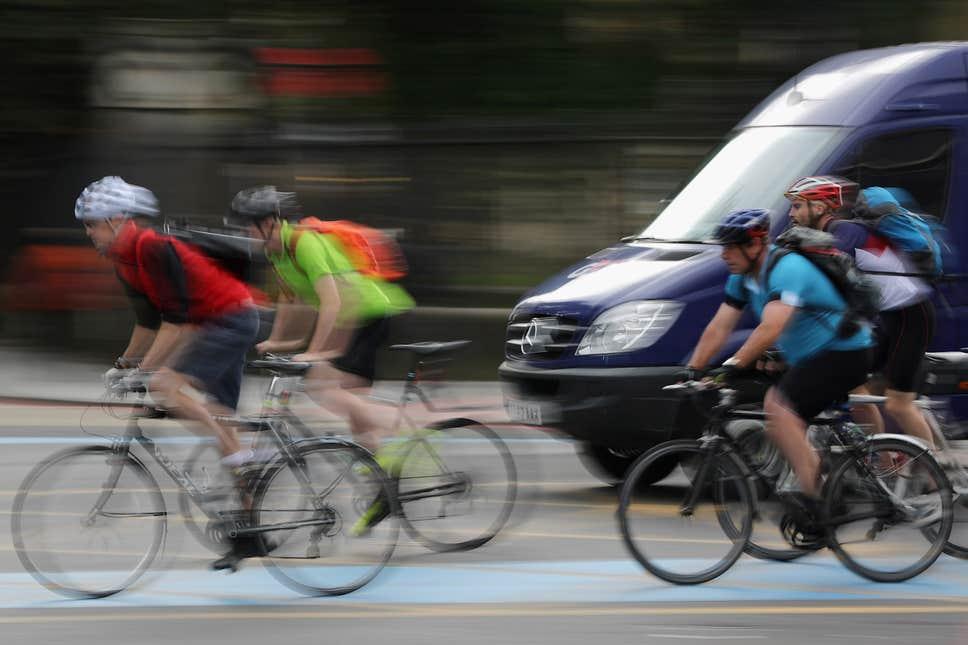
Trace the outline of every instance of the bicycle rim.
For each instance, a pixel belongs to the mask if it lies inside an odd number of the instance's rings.
[[[961,559],[968,559],[968,473],[963,468],[955,455],[951,453],[942,453],[941,458],[947,460],[942,465],[952,486],[953,496],[953,518],[952,529],[944,548],[945,554]],[[933,526],[926,529],[929,539],[932,539]]]
[[[367,451],[351,443],[337,440],[316,440],[295,444],[292,449],[295,459],[280,458],[268,468],[259,487],[253,511],[255,528],[259,530],[268,552],[263,562],[271,574],[290,588],[309,595],[339,595],[351,592],[365,585],[380,572],[393,553],[398,537],[397,511],[388,479]],[[388,505],[389,515],[362,535],[352,536],[351,529],[363,513],[378,499]]]
[[[418,432],[408,440],[396,479],[397,493],[404,526],[410,536],[432,550],[440,552],[474,549],[487,543],[504,527],[512,512],[517,492],[516,468],[510,452],[503,440],[488,426],[466,419],[453,419],[435,424],[432,429]]]
[[[899,582],[912,578],[927,569],[943,551],[952,526],[952,496],[950,486],[941,468],[929,452],[905,441],[875,438],[869,442],[861,462],[854,458],[845,459],[831,477],[825,495],[829,542],[836,555],[849,569],[866,578],[882,582]]]
[[[131,456],[120,456],[107,447],[92,447],[61,452],[40,463],[25,478],[15,498],[12,515],[12,533],[15,550],[25,569],[39,582],[51,591],[72,598],[98,598],[118,593],[135,583],[144,573],[162,548],[166,537],[166,513],[162,494],[154,479],[141,463]]]
[[[676,584],[698,584],[719,577],[732,566],[743,552],[751,533],[753,512],[751,489],[741,467],[734,456],[702,450],[696,441],[674,441],[660,445],[641,456],[632,466],[621,489],[618,515],[624,543],[639,563],[657,577]],[[678,463],[669,476],[649,487],[641,483],[651,478],[651,469],[665,466],[670,459]],[[704,477],[704,482],[696,483],[698,477]],[[686,507],[693,497],[692,509]]]

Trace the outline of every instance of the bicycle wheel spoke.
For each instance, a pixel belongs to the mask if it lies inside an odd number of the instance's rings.
[[[12,522],[15,549],[26,569],[41,583],[53,591],[72,597],[102,597],[125,589],[142,575],[163,545],[166,531],[166,514],[160,490],[149,473],[133,460],[120,458],[105,447],[69,451],[56,455],[33,470],[25,480],[15,500]]]
[[[269,551],[264,562],[272,574],[283,583],[302,593],[336,595],[350,592],[361,587],[377,575],[391,555],[397,540],[398,524],[394,513],[358,536],[351,531],[361,516],[374,501],[381,497],[391,503],[391,489],[381,470],[367,453],[355,445],[338,441],[320,440],[297,447],[296,462],[276,461],[262,479],[255,506],[253,531],[261,535]]]
[[[873,439],[862,458],[847,458],[831,477],[826,492],[832,547],[844,564],[860,575],[877,581],[899,581],[908,579],[925,570],[941,553],[952,525],[952,499],[949,484],[940,467],[929,453],[908,442],[886,439]]]
[[[465,550],[481,546],[497,534],[509,518],[517,492],[516,472],[511,455],[503,441],[487,426],[468,420],[461,419],[442,423],[441,429],[419,432],[408,440],[409,444],[402,448],[404,456],[399,469],[397,484],[398,496],[405,525],[411,535],[429,548],[438,551]]]
[[[680,584],[692,584],[708,581],[726,571],[741,554],[752,530],[752,504],[749,488],[739,469],[731,459],[701,452],[697,442],[681,441],[664,444],[641,456],[632,467],[622,488],[619,510],[619,519],[624,541],[633,555],[647,570],[668,581]],[[651,485],[643,484],[657,479],[649,472],[654,468],[667,469],[670,460],[676,464],[672,472]],[[711,460],[704,469],[701,462],[708,456]]]

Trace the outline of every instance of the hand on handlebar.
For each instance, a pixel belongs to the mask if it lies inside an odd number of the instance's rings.
[[[706,370],[687,366],[675,373],[676,382],[683,383],[681,382],[700,381],[706,374]]]
[[[331,350],[330,351],[316,352],[306,352],[294,355],[291,359],[295,362],[319,362],[332,360],[338,357],[339,353]]]
[[[102,379],[106,388],[110,389],[114,389],[122,379],[128,376],[136,370],[133,368],[125,369],[113,367],[102,374]]]
[[[256,352],[261,355],[287,353],[298,351],[304,346],[304,342],[298,341],[267,340],[255,345]]]
[[[105,385],[114,394],[124,394],[132,392],[137,393],[146,393],[148,390],[148,384],[153,373],[138,369],[120,370],[114,368],[105,373]]]

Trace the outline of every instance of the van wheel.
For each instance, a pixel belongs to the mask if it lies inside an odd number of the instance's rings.
[[[602,482],[615,486],[621,484],[628,468],[644,450],[629,450],[611,449],[603,445],[583,442],[577,445],[577,454],[582,463],[588,471]],[[664,478],[675,468],[676,462],[672,460],[666,467],[659,468],[660,464],[655,464],[649,471],[650,481],[643,481],[642,484],[651,484]]]

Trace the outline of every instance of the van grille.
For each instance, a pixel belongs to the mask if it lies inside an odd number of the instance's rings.
[[[524,314],[518,316],[508,324],[506,337],[505,354],[508,359],[552,359],[574,351],[585,328],[579,325],[576,319],[564,317],[544,316],[537,314]]]

